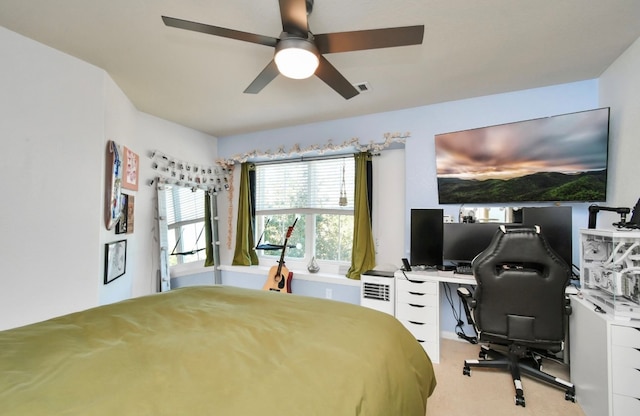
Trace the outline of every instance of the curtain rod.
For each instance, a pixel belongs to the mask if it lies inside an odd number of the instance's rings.
[[[294,144],[289,150],[285,150],[285,145],[280,146],[275,152],[268,150],[264,151],[256,149],[242,154],[237,154],[226,159],[222,158],[215,160],[221,166],[230,167],[237,163],[242,163],[246,162],[259,163],[275,161],[274,163],[290,161],[301,161],[305,154],[309,153],[314,154],[320,154],[323,158],[325,152],[330,153],[327,157],[346,157],[345,154],[352,154],[360,152],[368,152],[373,155],[388,148],[397,148],[400,146],[404,147],[404,143],[410,134],[408,132],[403,134],[399,133],[385,133],[385,142],[379,143],[371,142],[367,144],[361,144],[357,138],[345,141],[341,144],[337,145],[330,140],[324,145],[313,144],[305,148],[301,148],[299,144]],[[269,159],[264,161],[259,159]],[[309,156],[305,159],[309,160]]]
[[[304,156],[300,156],[291,158],[276,159],[252,162],[250,160],[249,162],[255,165],[259,165],[278,164],[299,162],[320,160],[333,159],[344,159],[355,156],[356,152],[351,153],[344,153],[333,155]]]

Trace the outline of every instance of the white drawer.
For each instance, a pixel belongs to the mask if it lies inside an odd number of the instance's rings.
[[[433,342],[423,342],[419,341],[421,345],[427,354],[433,362],[438,362],[439,360],[439,349],[437,344]]]
[[[614,346],[612,349],[612,387],[613,393],[629,396],[640,399],[640,351],[627,347]]]
[[[640,369],[640,350],[630,347],[617,346],[613,345],[612,348],[612,366],[614,377],[617,369],[631,368],[635,368]]]
[[[613,416],[636,416],[640,414],[640,400],[636,398],[615,394],[613,394]]]
[[[397,294],[397,302],[407,303],[408,304],[436,306],[439,302],[437,296],[432,294],[412,291],[398,291]]]
[[[411,281],[403,279],[397,279],[396,284],[396,290],[399,292],[411,292],[427,294],[437,295],[438,291],[438,287],[439,283],[435,281]]]
[[[412,334],[418,341],[423,342],[438,342],[437,332],[437,328],[433,325],[412,321],[404,320],[404,319],[400,321]]]
[[[396,303],[396,318],[399,320],[404,320],[423,323],[434,325],[436,323],[437,311],[433,310],[439,306],[414,306],[404,303]]]
[[[636,328],[623,326],[613,325],[611,331],[611,339],[612,345],[617,345],[631,347],[636,348],[640,348],[640,329]]]

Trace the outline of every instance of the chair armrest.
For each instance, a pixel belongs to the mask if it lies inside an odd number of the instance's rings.
[[[569,296],[565,296],[565,314],[566,316],[570,316],[572,313],[572,311],[571,300]]]
[[[472,296],[472,294],[468,288],[466,287],[458,287],[457,290],[458,296],[463,299],[466,303],[468,303],[470,307],[474,307],[475,305],[475,301]]]

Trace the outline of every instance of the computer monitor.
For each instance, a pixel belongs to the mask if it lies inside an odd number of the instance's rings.
[[[410,262],[411,266],[419,266],[436,267],[443,264],[443,209],[411,209],[411,223]]]
[[[551,207],[526,207],[522,209],[522,224],[526,226],[540,226],[541,232],[552,249],[571,267],[572,263],[572,208],[569,206],[555,206]]]
[[[445,264],[460,265],[465,265],[470,264],[472,260],[488,246],[496,232],[502,223],[444,223],[443,236],[443,259]]]
[[[530,227],[535,226],[540,226],[541,232],[552,249],[571,267],[572,261],[572,207],[560,207],[526,207],[521,210],[521,222],[515,222],[510,224]],[[487,247],[496,231],[502,223],[445,223],[443,235],[443,258],[445,264],[469,264],[473,258]]]

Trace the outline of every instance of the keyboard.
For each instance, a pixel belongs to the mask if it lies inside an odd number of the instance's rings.
[[[454,273],[458,274],[469,275],[473,275],[473,271],[472,270],[471,265],[457,265],[455,270]]]

